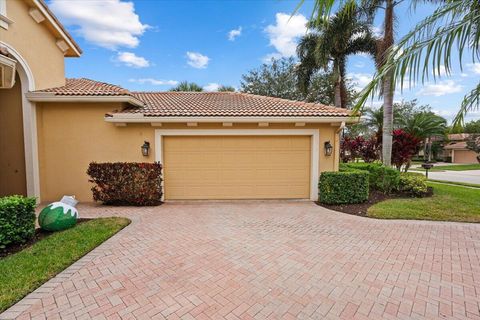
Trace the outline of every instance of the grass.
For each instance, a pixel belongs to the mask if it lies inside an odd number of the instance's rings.
[[[480,188],[480,184],[476,184],[463,182],[447,181],[443,180],[429,179],[429,181],[435,183],[439,183],[455,185],[470,187],[475,188]]]
[[[428,198],[394,199],[378,203],[369,208],[367,215],[371,217],[385,219],[406,219],[429,220],[447,221],[468,222],[480,222],[480,206],[478,200],[480,197],[480,189],[473,189],[460,186],[454,186],[429,183],[434,189],[434,195]]]
[[[480,170],[480,163],[478,164],[474,164],[454,165],[445,165],[435,166],[431,169],[428,171],[457,171],[476,170]],[[422,171],[426,171],[422,168],[413,168],[409,170]]]
[[[4,311],[13,304],[73,263],[129,224],[130,220],[123,218],[101,218],[92,220],[79,224],[72,228],[64,231],[55,233],[35,243],[31,246],[21,251],[6,257],[0,260],[0,312]]]

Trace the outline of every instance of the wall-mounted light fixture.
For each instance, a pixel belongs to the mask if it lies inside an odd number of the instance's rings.
[[[326,156],[331,156],[333,151],[333,147],[331,143],[329,142],[331,141],[326,141],[324,144],[324,152]]]
[[[150,143],[148,141],[144,141],[144,143],[141,147],[141,151],[143,156],[147,156],[149,155]]]

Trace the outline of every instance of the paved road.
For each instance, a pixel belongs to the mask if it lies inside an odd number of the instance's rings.
[[[480,185],[480,170],[469,170],[467,171],[451,171],[433,172],[429,172],[429,178],[432,179],[448,181],[459,182],[478,184]],[[417,170],[413,172],[418,172]]]
[[[132,224],[34,292],[0,317],[26,319],[282,319],[480,319],[480,224],[377,220],[349,215],[328,210],[309,202],[277,202],[218,202],[168,203],[159,207],[141,208],[79,206],[79,212],[84,217],[120,215],[131,217]]]

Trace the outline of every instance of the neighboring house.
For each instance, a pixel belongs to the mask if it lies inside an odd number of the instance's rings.
[[[474,151],[467,149],[467,141],[471,134],[460,133],[462,134],[449,134],[448,139],[449,143],[444,146],[444,156],[449,159],[451,159],[451,163],[478,163],[477,155]]]
[[[321,171],[339,170],[339,133],[346,122],[354,120],[346,110],[313,103],[306,103],[239,93],[132,92],[117,86],[87,79],[64,79],[64,57],[79,57],[82,51],[41,0],[0,0],[0,65],[4,89],[0,89],[0,196],[8,194],[25,194],[37,197],[43,201],[57,200],[64,194],[76,195],[80,201],[92,201],[90,186],[86,172],[89,162],[124,161],[147,162],[160,161],[164,166],[165,199],[227,199],[294,198],[316,200],[318,177]],[[146,156],[142,155],[141,148],[145,141],[150,143],[150,153]],[[12,88],[11,74],[15,68],[15,82]],[[328,144],[333,146],[333,154],[326,152]]]

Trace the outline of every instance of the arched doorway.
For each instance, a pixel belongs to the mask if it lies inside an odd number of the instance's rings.
[[[0,46],[6,48],[10,57],[17,61],[16,67],[17,71],[16,76],[16,82],[13,88],[7,89],[0,89],[0,110],[0,118],[4,118],[4,122],[9,125],[0,127],[0,140],[4,144],[0,144],[0,196],[8,194],[25,194],[29,196],[36,196],[39,200],[40,194],[37,143],[36,116],[35,104],[27,100],[25,93],[35,90],[35,83],[33,75],[25,59],[11,46],[4,42],[0,41]],[[4,164],[9,164],[9,167],[5,167]],[[2,111],[6,115],[1,115]]]
[[[17,72],[15,79],[15,85],[9,89],[0,89],[0,184],[0,196],[13,195],[11,194],[27,195],[24,142],[23,125],[22,98],[21,81]]]

